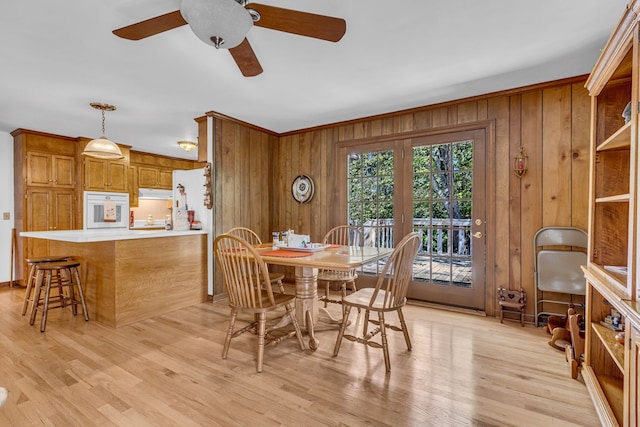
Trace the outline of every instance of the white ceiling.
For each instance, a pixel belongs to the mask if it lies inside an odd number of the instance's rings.
[[[89,107],[89,102],[107,102],[119,108],[106,114],[106,134],[110,139],[138,150],[178,157],[196,159],[196,152],[186,153],[177,147],[176,140],[196,138],[197,126],[193,119],[211,110],[280,133],[589,73],[609,35],[627,6],[627,0],[430,0],[263,0],[263,4],[344,18],[348,24],[346,34],[338,44],[255,27],[247,36],[265,72],[249,79],[242,76],[228,52],[205,45],[185,26],[136,42],[114,37],[111,30],[178,9],[181,0],[3,0],[0,9],[0,133],[23,128],[69,136],[99,137],[101,133],[100,112]]]

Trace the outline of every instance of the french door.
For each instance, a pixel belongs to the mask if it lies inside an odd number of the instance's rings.
[[[365,244],[390,248],[409,232],[417,232],[421,237],[422,243],[413,266],[413,282],[408,295],[412,299],[483,310],[485,290],[485,153],[486,137],[484,128],[425,136],[401,140],[339,148],[339,157],[345,162],[347,195],[345,215],[349,224],[364,227]],[[372,285],[383,264],[366,266],[361,273],[361,281],[366,286]]]

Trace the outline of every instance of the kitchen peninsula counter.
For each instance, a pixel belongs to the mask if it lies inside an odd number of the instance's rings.
[[[112,327],[119,327],[205,301],[207,296],[207,230],[192,230],[184,231],[115,229],[111,230],[80,230],[21,232],[20,237],[43,239],[48,241],[50,255],[65,255],[72,256],[81,262],[81,277],[89,312],[90,319]]]

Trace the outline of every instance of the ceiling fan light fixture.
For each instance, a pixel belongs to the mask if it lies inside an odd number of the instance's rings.
[[[99,138],[91,140],[85,147],[82,154],[91,157],[106,159],[122,159],[124,156],[119,147],[115,142],[111,141],[104,136],[105,130],[105,111],[112,111],[116,110],[116,107],[112,105],[100,103],[90,103],[90,107],[100,110],[102,115],[102,131],[103,135]]]
[[[222,47],[228,49],[238,46],[242,42],[253,25],[253,20],[251,15],[241,4],[234,0],[183,0],[180,9],[182,16],[197,37],[206,43],[218,48]]]
[[[197,148],[197,143],[190,141],[178,141],[178,143],[179,147],[185,151],[189,152]]]

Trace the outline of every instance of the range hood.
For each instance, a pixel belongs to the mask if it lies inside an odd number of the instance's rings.
[[[153,189],[147,188],[139,188],[139,200],[172,200],[172,191],[170,190]]]

